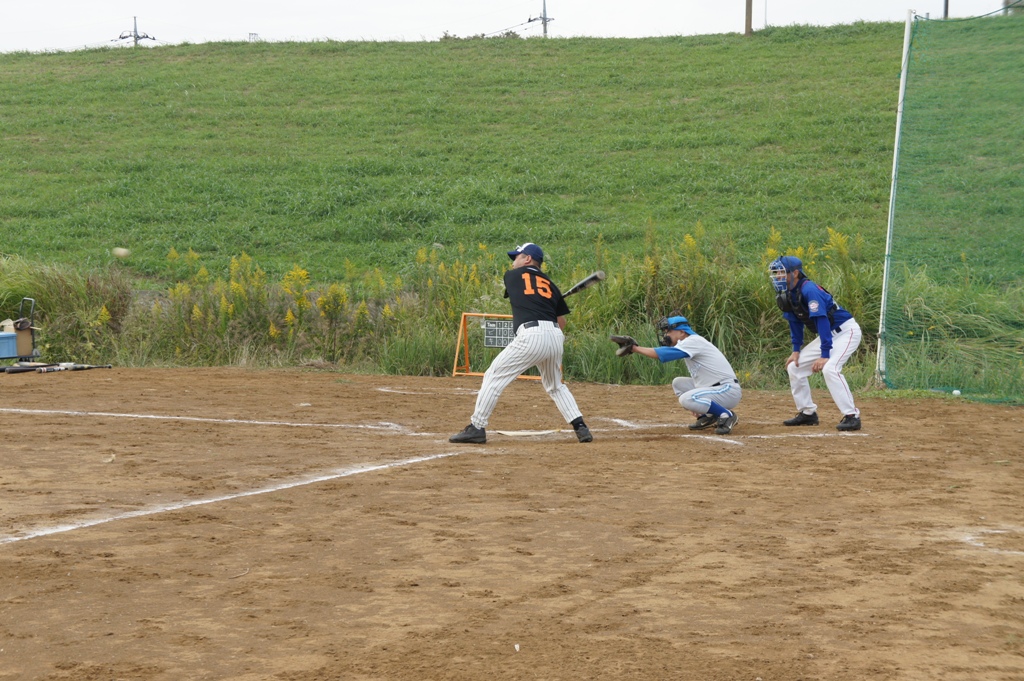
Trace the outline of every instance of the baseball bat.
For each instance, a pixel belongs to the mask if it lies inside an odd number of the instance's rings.
[[[598,283],[606,278],[605,271],[599,270],[589,275],[562,294],[563,298],[574,294]]]
[[[53,364],[39,363],[34,363],[30,365],[17,365],[9,366],[4,369],[4,373],[14,374],[18,373],[33,372],[42,367],[57,366]]]
[[[61,371],[76,371],[103,368],[112,368],[112,365],[91,365],[72,363],[61,363],[61,364],[35,368],[35,370],[40,373],[47,373]]]
[[[48,362],[50,361],[20,361],[16,365],[12,365],[9,367],[3,367],[3,373],[8,374],[24,374],[27,372],[33,372],[42,367],[53,367],[57,366]]]

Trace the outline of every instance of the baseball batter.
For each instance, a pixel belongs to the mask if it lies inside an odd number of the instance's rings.
[[[692,430],[702,430],[714,426],[716,434],[724,435],[730,433],[739,420],[734,410],[742,396],[741,386],[730,364],[721,351],[711,342],[695,333],[684,316],[674,315],[661,319],[657,325],[661,338],[661,348],[640,347],[633,338],[628,336],[611,336],[612,341],[618,343],[620,347],[616,354],[622,356],[635,353],[665,362],[682,359],[688,368],[690,377],[676,377],[672,383],[673,390],[681,405],[692,412],[698,420],[687,427]]]
[[[809,380],[810,374],[821,372],[833,400],[843,416],[836,428],[841,431],[855,431],[861,428],[860,412],[855,405],[852,393],[842,372],[842,368],[858,347],[862,337],[861,329],[851,314],[836,303],[828,291],[805,276],[800,260],[794,256],[784,256],[770,263],[770,276],[777,295],[776,301],[789,325],[793,351],[786,361],[794,401],[798,410],[796,416],[783,422],[786,426],[818,425],[817,407],[812,398]],[[804,345],[804,328],[818,336]]]
[[[539,368],[543,386],[566,421],[572,425],[579,442],[591,442],[593,438],[567,385],[563,384],[561,366],[564,344],[565,317],[570,311],[559,289],[540,269],[545,255],[540,247],[532,243],[526,243],[507,253],[513,264],[504,276],[505,294],[511,301],[515,338],[497,356],[485,372],[470,424],[462,431],[448,438],[453,443],[486,443],[486,425],[503,390],[524,371],[533,366]]]

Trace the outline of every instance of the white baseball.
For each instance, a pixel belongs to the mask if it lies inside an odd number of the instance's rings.
[[[130,254],[130,250],[126,248],[120,247],[116,247],[111,250],[112,255],[119,258],[127,258]]]
[[[961,391],[957,389],[956,389],[952,391],[952,395],[955,396],[959,396],[961,395]]]

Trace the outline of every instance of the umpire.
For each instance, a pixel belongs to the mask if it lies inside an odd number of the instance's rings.
[[[563,383],[561,365],[564,347],[565,316],[570,312],[557,286],[540,270],[544,257],[542,249],[534,243],[526,243],[507,253],[513,265],[504,275],[505,294],[510,300],[516,337],[495,358],[484,375],[471,422],[465,429],[449,438],[452,443],[486,443],[485,428],[503,390],[526,369],[535,366],[539,369],[543,386],[567,423],[572,425],[580,443],[592,442],[593,438],[567,385]]]
[[[860,412],[855,405],[852,393],[842,371],[843,366],[858,347],[862,337],[861,329],[851,314],[837,304],[827,290],[807,278],[802,269],[802,262],[796,256],[784,256],[772,262],[769,266],[771,280],[777,293],[776,301],[789,325],[793,351],[785,365],[790,378],[791,390],[798,412],[796,416],[783,422],[787,426],[811,426],[819,423],[816,405],[813,401],[809,381],[812,373],[822,373],[831,396],[843,416],[836,429],[842,431],[855,431],[861,428]],[[817,334],[815,339],[804,345],[804,329]]]

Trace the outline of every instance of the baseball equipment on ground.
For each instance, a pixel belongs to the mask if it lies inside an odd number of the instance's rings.
[[[42,367],[56,366],[56,364],[36,362],[30,362],[26,363],[21,363],[6,367],[4,370],[5,373],[14,374],[18,373],[33,372]]]
[[[617,356],[622,357],[632,353],[634,347],[638,345],[635,339],[629,336],[611,335],[610,340],[620,346],[616,351]]]
[[[112,368],[112,365],[91,365],[72,363],[63,363],[53,366],[38,367],[35,370],[40,373],[47,373],[61,371],[79,371],[84,370],[105,368],[108,369]]]
[[[605,279],[606,275],[604,271],[599,270],[591,274],[573,286],[562,294],[563,298],[572,295],[589,287]]]

